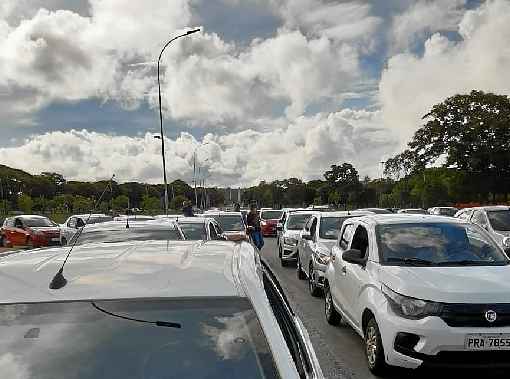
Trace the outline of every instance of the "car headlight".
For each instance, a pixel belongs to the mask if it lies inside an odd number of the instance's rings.
[[[284,244],[289,245],[297,245],[298,242],[297,239],[290,237],[285,237],[284,240]]]
[[[410,319],[421,319],[430,316],[438,316],[442,313],[443,306],[441,303],[437,303],[418,299],[398,294],[386,286],[382,284],[382,291],[386,297],[393,311],[399,316]]]
[[[316,256],[317,261],[321,264],[326,265],[329,263],[330,259],[330,255],[325,254],[321,253],[317,253]]]
[[[264,226],[266,226],[267,222],[266,224],[266,221],[261,221],[261,225]]]

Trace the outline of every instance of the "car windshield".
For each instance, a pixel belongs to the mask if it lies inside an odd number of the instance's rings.
[[[179,225],[187,241],[188,240],[203,240],[207,238],[207,234],[204,223],[200,223],[196,222],[198,223],[179,223]]]
[[[466,224],[436,223],[423,223],[411,224],[406,223],[402,224],[395,224],[377,225],[376,230],[381,262],[388,264],[401,265],[411,264],[440,266],[445,265],[508,265],[508,259],[503,253],[478,226]]]
[[[92,229],[84,228],[82,232],[74,235],[69,245],[73,245],[77,239],[76,246],[91,243],[111,243],[135,241],[168,241],[181,240],[182,238],[178,230],[172,227],[166,228],[145,228],[129,227],[131,228],[114,229],[116,230],[106,229]]]
[[[320,221],[319,233],[319,237],[323,239],[329,239],[336,240],[344,221],[350,217],[322,217]]]
[[[88,219],[86,218],[88,217],[84,217],[83,220],[87,220],[86,223],[87,225],[101,223],[111,221],[113,220],[113,218],[108,216],[93,216]]]
[[[212,217],[220,224],[222,230],[227,231],[243,231],[244,229],[244,223],[242,218],[241,215],[217,215]]]
[[[450,216],[452,217],[456,214],[458,210],[455,208],[438,208],[436,212],[438,215]]]
[[[52,227],[57,225],[49,219],[48,218],[36,217],[38,218],[35,217],[31,218],[23,218],[22,220],[24,225],[28,227]]]
[[[497,231],[510,231],[510,210],[502,210],[498,211],[488,211],[487,214],[490,223],[493,229]]]
[[[290,214],[287,220],[286,227],[289,230],[301,230],[304,226],[305,224],[311,216],[310,214]]]
[[[411,214],[428,214],[427,211],[426,211],[422,209],[407,209],[402,212],[402,213]]]
[[[261,211],[261,213],[260,218],[263,220],[276,220],[280,219],[283,213],[283,211],[279,210],[263,210],[265,211]]]
[[[124,379],[208,378],[212,379],[235,378],[278,378],[271,352],[255,312],[247,299],[216,299],[198,298],[191,300],[129,300],[0,305],[0,371],[5,378],[42,379],[68,378],[95,379],[99,378]],[[181,328],[159,326],[144,321],[179,322]],[[141,321],[123,319],[119,317],[133,318]]]
[[[362,211],[367,211],[372,212],[376,214],[394,214],[390,210],[378,208],[368,208],[366,209],[359,209]]]

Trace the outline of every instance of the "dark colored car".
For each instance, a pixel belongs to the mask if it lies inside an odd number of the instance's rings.
[[[31,248],[35,248],[49,246],[58,246],[61,244],[60,239],[60,229],[56,223],[45,217],[34,215],[20,215],[22,216],[10,217],[5,219],[0,232],[0,245],[6,247],[21,246]]]
[[[262,209],[260,212],[261,225],[261,229],[263,236],[277,236],[277,226],[278,220],[282,217],[283,211],[281,210],[266,209]]]

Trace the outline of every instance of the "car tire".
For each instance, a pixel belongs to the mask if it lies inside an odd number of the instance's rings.
[[[387,370],[388,366],[385,360],[384,350],[383,348],[382,341],[378,325],[374,317],[371,317],[367,324],[365,328],[364,334],[365,346],[365,353],[369,370],[376,376],[384,374]]]
[[[332,296],[330,291],[329,286],[326,285],[324,290],[325,294],[325,314],[326,320],[330,325],[334,325],[335,326],[339,325],[341,320],[341,316],[335,308],[333,303]]]
[[[310,263],[308,278],[308,283],[309,289],[311,296],[316,297],[320,297],[322,291],[321,290],[317,285],[315,281],[315,276],[313,267],[313,263]]]
[[[296,269],[297,277],[299,280],[303,280],[307,278],[306,277],[305,273],[304,273],[302,268],[301,263],[299,256],[299,252],[297,252],[297,260]]]

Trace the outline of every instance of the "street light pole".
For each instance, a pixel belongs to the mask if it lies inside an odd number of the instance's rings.
[[[157,67],[158,93],[159,105],[160,127],[161,145],[162,149],[161,153],[162,155],[163,169],[164,183],[165,187],[164,192],[164,196],[165,214],[168,215],[168,208],[169,204],[168,199],[168,186],[166,170],[165,149],[162,112],[161,97],[160,72],[160,61],[163,53],[168,46],[174,41],[182,37],[187,36],[200,31],[200,29],[193,29],[195,30],[190,30],[185,33],[173,38],[165,44],[160,53],[158,58]]]

